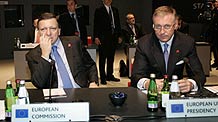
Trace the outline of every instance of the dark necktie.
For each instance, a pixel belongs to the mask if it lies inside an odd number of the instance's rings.
[[[166,71],[167,71],[168,57],[169,57],[168,53],[168,49],[167,51],[169,45],[166,43],[164,43],[164,57],[165,61]]]
[[[109,16],[111,24],[112,34],[114,31],[114,25],[113,21],[112,10],[110,6],[109,9]]]
[[[73,88],[70,78],[64,63],[62,59],[57,50],[57,46],[52,46],[53,55],[54,55],[56,63],[57,63],[58,68],[57,68],[61,76],[61,78],[63,82],[63,88]]]
[[[74,36],[75,32],[77,32],[76,19],[75,21],[74,14],[71,14],[72,24],[73,22],[73,28],[74,32],[73,34]]]

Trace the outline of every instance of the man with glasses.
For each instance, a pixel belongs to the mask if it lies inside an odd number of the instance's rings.
[[[195,91],[201,88],[206,81],[202,66],[197,55],[195,46],[195,42],[193,38],[175,30],[176,15],[176,11],[172,7],[166,6],[162,6],[157,8],[154,12],[153,17],[153,26],[154,32],[143,37],[139,39],[138,44],[136,48],[135,58],[133,66],[131,81],[131,85],[140,89],[147,89],[150,81],[149,77],[151,73],[156,73],[156,80],[158,91],[162,90],[163,84],[163,77],[166,73],[171,79],[172,75],[177,75],[179,80],[178,81],[180,90],[183,94],[191,91]],[[183,71],[186,65],[187,77],[186,79],[183,75]]]
[[[40,89],[48,88],[52,87],[53,88],[76,88],[93,87],[97,87],[98,81],[97,68],[95,63],[89,54],[84,46],[82,46],[82,43],[79,37],[75,36],[73,40],[66,40],[62,41],[59,37],[60,33],[60,29],[55,15],[51,13],[43,13],[39,18],[37,26],[40,36],[40,45],[35,48],[29,51],[26,56],[31,73],[31,80],[34,86]],[[51,80],[51,85],[50,83]]]

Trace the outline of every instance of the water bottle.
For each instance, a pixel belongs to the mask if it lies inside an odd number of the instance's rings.
[[[131,35],[129,41],[130,45],[134,45],[134,35]]]
[[[148,89],[147,98],[147,110],[151,112],[154,112],[158,110],[158,94],[155,78],[155,74],[150,74],[150,81]]]
[[[17,48],[20,48],[20,42],[21,44],[20,39],[21,38],[17,37],[17,42],[16,40],[17,44]]]
[[[172,81],[170,89],[170,98],[173,99],[177,99],[181,97],[179,96],[181,96],[179,87],[178,82],[178,76],[177,75],[173,75],[172,77]]]
[[[20,105],[29,104],[30,103],[29,100],[29,95],[27,90],[25,86],[25,82],[26,81],[22,80],[21,79],[20,84],[18,95],[17,104]]]
[[[170,89],[169,84],[169,80],[168,75],[164,75],[164,81],[163,88],[161,90],[161,103],[160,101],[161,110],[165,111],[167,102],[169,99]]]
[[[11,115],[12,112],[12,105],[15,104],[15,97],[14,90],[13,90],[11,81],[7,81],[6,85],[5,100],[5,114],[6,120],[10,120],[11,118],[12,113]]]

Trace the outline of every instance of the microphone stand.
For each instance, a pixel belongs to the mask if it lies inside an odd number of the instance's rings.
[[[47,102],[52,103],[52,98],[51,93],[52,85],[53,73],[54,65],[55,61],[53,60],[52,59],[50,63],[51,67],[50,77],[49,88],[49,101]]]

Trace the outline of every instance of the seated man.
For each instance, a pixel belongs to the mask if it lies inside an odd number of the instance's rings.
[[[133,38],[133,40],[137,40],[141,37],[145,35],[144,30],[140,23],[136,23],[135,20],[135,18],[133,14],[132,13],[128,13],[126,16],[126,23],[124,27],[122,29],[122,39],[124,42],[122,43],[129,44],[130,44],[130,38]],[[125,46],[125,55],[127,50]]]
[[[97,87],[98,83],[98,78],[96,64],[90,56],[82,44],[79,38],[75,36],[75,40],[62,41],[59,37],[60,33],[60,29],[55,15],[51,13],[43,13],[39,18],[37,27],[39,31],[40,35],[40,44],[35,48],[30,51],[26,54],[26,59],[28,63],[31,73],[31,79],[34,86],[41,89],[50,87],[50,79],[51,81],[51,86],[54,88],[74,88],[93,87]],[[50,78],[51,74],[53,76],[51,80]]]
[[[175,31],[176,13],[175,9],[167,6],[161,6],[155,10],[152,18],[153,22],[153,26],[154,32],[143,37],[139,39],[136,49],[135,57],[131,79],[131,85],[140,89],[147,89],[149,85],[150,80],[149,79],[150,74],[152,73],[156,74],[156,79],[157,87],[160,92],[163,86],[163,77],[166,73],[171,79],[172,75],[177,75],[179,80],[178,80],[180,91],[184,93],[196,90],[201,88],[204,84],[206,80],[203,70],[202,66],[196,52],[195,43],[194,39],[187,35],[177,31]],[[183,78],[183,71],[185,66],[190,66],[187,69],[188,78]],[[184,65],[187,63],[187,59],[189,60],[188,65]]]

